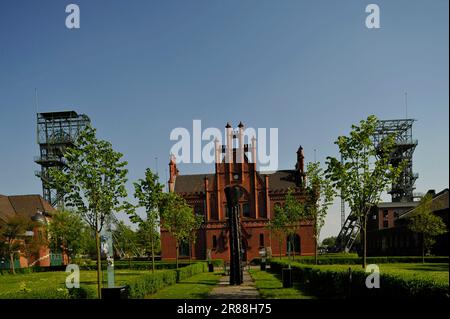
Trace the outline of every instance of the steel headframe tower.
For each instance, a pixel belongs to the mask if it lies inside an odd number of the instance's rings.
[[[419,174],[413,173],[412,164],[413,153],[419,141],[413,139],[412,132],[412,127],[415,119],[399,119],[397,120],[380,120],[375,132],[374,139],[375,145],[379,144],[383,139],[392,134],[395,136],[395,146],[391,156],[390,163],[395,166],[399,166],[401,162],[406,162],[405,168],[402,172],[400,178],[392,186],[389,192],[392,198],[392,202],[409,202],[413,201],[415,196],[413,192],[415,188],[414,184]],[[350,213],[346,219],[336,240],[336,245],[332,251],[350,251],[360,231],[361,227],[358,220],[354,214]],[[341,195],[341,224],[345,213],[345,205]]]
[[[392,134],[395,136],[395,147],[391,157],[390,162],[393,166],[399,166],[402,162],[406,163],[405,167],[402,172],[400,178],[393,184],[389,193],[391,196],[393,202],[410,202],[414,200],[414,184],[418,177],[418,174],[413,172],[413,153],[419,141],[413,139],[412,130],[414,119],[399,119],[397,120],[380,120],[374,137],[374,143],[381,143],[382,139]]]
[[[63,111],[59,112],[55,112],[37,113],[37,142],[40,148],[40,155],[35,157],[35,162],[41,166],[41,170],[34,173],[42,180],[43,198],[53,206],[62,206],[63,194],[59,194],[51,185],[48,172],[50,168],[62,169],[65,164],[64,154],[67,147],[73,146],[78,135],[90,122],[89,116],[82,114],[78,114],[74,111]]]

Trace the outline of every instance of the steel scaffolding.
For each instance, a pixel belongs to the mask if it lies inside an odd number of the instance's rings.
[[[399,119],[397,120],[380,120],[373,138],[375,145],[378,145],[385,138],[394,134],[395,140],[395,145],[394,150],[391,155],[390,162],[393,166],[398,166],[402,163],[406,163],[399,179],[393,183],[389,193],[391,194],[392,202],[412,202],[417,195],[414,191],[414,184],[419,175],[413,172],[412,164],[413,153],[419,141],[413,139],[412,128],[415,119]],[[335,246],[332,251],[350,251],[361,230],[361,226],[359,221],[354,214],[350,213],[345,220],[345,205],[341,195],[341,223],[343,223],[341,230],[337,237]]]
[[[405,166],[400,177],[392,186],[389,192],[393,202],[411,202],[415,198],[413,193],[415,189],[414,184],[418,177],[418,174],[413,172],[413,154],[415,149],[418,144],[418,141],[413,139],[412,128],[415,121],[414,119],[399,119],[397,120],[380,120],[374,137],[374,142],[377,144],[381,142],[386,137],[393,134],[395,137],[395,148],[391,156],[391,164],[395,167],[405,162]]]
[[[74,111],[64,111],[60,112],[55,112],[37,113],[37,143],[40,148],[40,155],[35,157],[34,161],[41,166],[41,170],[35,172],[36,176],[40,178],[42,182],[43,198],[49,202],[53,206],[61,206],[63,196],[51,187],[50,178],[48,173],[50,168],[62,169],[65,164],[64,154],[67,147],[73,146],[78,134],[90,121],[89,116],[82,114],[78,114]]]

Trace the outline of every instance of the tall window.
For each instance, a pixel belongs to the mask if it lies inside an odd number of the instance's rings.
[[[202,206],[198,205],[196,205],[194,209],[195,215],[201,216],[205,215],[204,214],[203,210],[204,211]]]
[[[212,239],[212,243],[213,249],[217,249],[217,239],[216,235],[213,235]]]
[[[250,208],[249,203],[244,203],[242,206],[243,212],[243,216],[246,217],[250,217]]]
[[[186,241],[182,241],[179,248],[179,255],[183,257],[189,256],[189,243]]]
[[[286,253],[287,253],[289,249],[289,245],[294,245],[292,246],[291,247],[291,252],[300,253],[301,251],[301,239],[299,235],[297,234],[295,234],[291,239],[290,236],[287,236],[286,241],[287,246],[286,249]]]
[[[259,245],[260,247],[264,247],[265,246],[264,241],[264,235],[262,232],[259,236]]]

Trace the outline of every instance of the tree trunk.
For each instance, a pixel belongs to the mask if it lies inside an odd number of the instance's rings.
[[[152,263],[152,273],[154,273],[155,269],[155,262],[154,245],[154,237],[152,233],[151,240],[151,247]]]
[[[189,264],[191,264],[192,254],[192,245],[190,241],[189,243]]]
[[[12,274],[15,274],[14,256],[14,253],[10,253],[10,268],[12,272]]]
[[[425,237],[423,232],[421,238],[422,236],[422,262],[424,265],[425,261]]]
[[[367,227],[367,218],[364,217],[363,226],[363,248],[363,259],[362,266],[365,270],[366,267],[367,261],[367,230],[366,225]]]
[[[96,230],[96,245],[97,265],[97,278],[98,294],[98,298],[101,299],[101,289],[102,285],[101,276],[102,271],[101,266],[101,262],[100,243],[100,234],[98,230]]]
[[[296,250],[295,243],[294,237],[295,238],[293,234],[291,236],[291,241],[292,257],[292,261],[296,260],[295,259],[295,254]]]
[[[315,263],[317,266],[318,262],[318,247],[317,249],[318,243],[317,245],[318,241],[316,235],[315,237]]]
[[[291,267],[291,242],[289,238],[288,240],[288,252],[289,270]]]
[[[280,261],[282,258],[282,242],[284,241],[280,240],[279,241],[279,251]]]
[[[176,247],[176,269],[178,269],[178,265],[179,249],[179,245],[177,240]]]

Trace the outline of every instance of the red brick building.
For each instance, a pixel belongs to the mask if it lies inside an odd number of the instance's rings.
[[[411,202],[393,202],[381,203],[371,211],[367,225],[367,230],[368,256],[395,256],[399,255],[414,256],[421,255],[422,244],[419,234],[411,232],[408,228],[408,218],[419,204],[419,201]],[[442,218],[447,227],[447,232],[449,225],[449,190],[445,189],[436,194],[432,189],[428,192],[433,196],[432,203],[432,207],[433,213]],[[437,243],[433,246],[431,253],[437,255],[444,256],[448,255],[448,232],[435,238]]]
[[[39,195],[20,195],[8,196],[0,195],[0,224],[7,223],[10,218],[18,215],[29,219],[36,222],[36,227],[23,235],[35,238],[39,236],[45,236],[44,229],[51,219],[51,215],[56,211],[52,206]],[[54,265],[67,264],[67,257],[59,253],[52,253],[47,245],[43,244],[33,249],[31,253],[20,251],[20,257],[15,260],[15,266],[18,268],[24,268],[32,266],[39,266],[44,267]],[[9,258],[2,257],[0,261],[0,268],[9,269]],[[41,222],[43,227],[39,227]]]
[[[259,256],[259,250],[266,248],[272,256],[287,255],[287,242],[285,237],[280,251],[279,239],[272,235],[267,227],[269,222],[273,215],[275,205],[283,205],[289,187],[295,189],[295,196],[301,202],[304,198],[303,187],[305,183],[304,156],[302,146],[298,149],[295,169],[287,170],[280,170],[270,174],[257,171],[255,161],[248,159],[256,159],[256,139],[252,138],[251,145],[244,144],[244,129],[241,122],[237,131],[233,132],[227,123],[227,145],[234,145],[233,140],[237,139],[237,146],[229,150],[215,141],[215,172],[211,174],[181,175],[177,169],[174,157],[170,161],[169,191],[178,193],[191,205],[195,214],[203,215],[205,221],[199,232],[195,247],[191,247],[193,257],[197,259],[206,259],[207,251],[211,250],[211,257],[229,260],[230,255],[228,241],[229,235],[227,229],[227,206],[224,189],[231,185],[240,185],[244,189],[244,193],[239,203],[241,217],[242,235],[241,239],[244,250],[244,260],[250,261]],[[295,238],[295,248],[296,254],[307,255],[314,255],[314,243],[312,221],[305,221],[300,223]],[[168,232],[161,229],[161,255],[163,259],[174,259],[176,255],[175,240]],[[180,249],[180,257],[189,255],[189,246],[185,244]],[[232,156],[233,160],[225,160],[228,156]],[[243,160],[237,161],[238,156],[242,156]],[[243,153],[238,151],[244,149]]]

